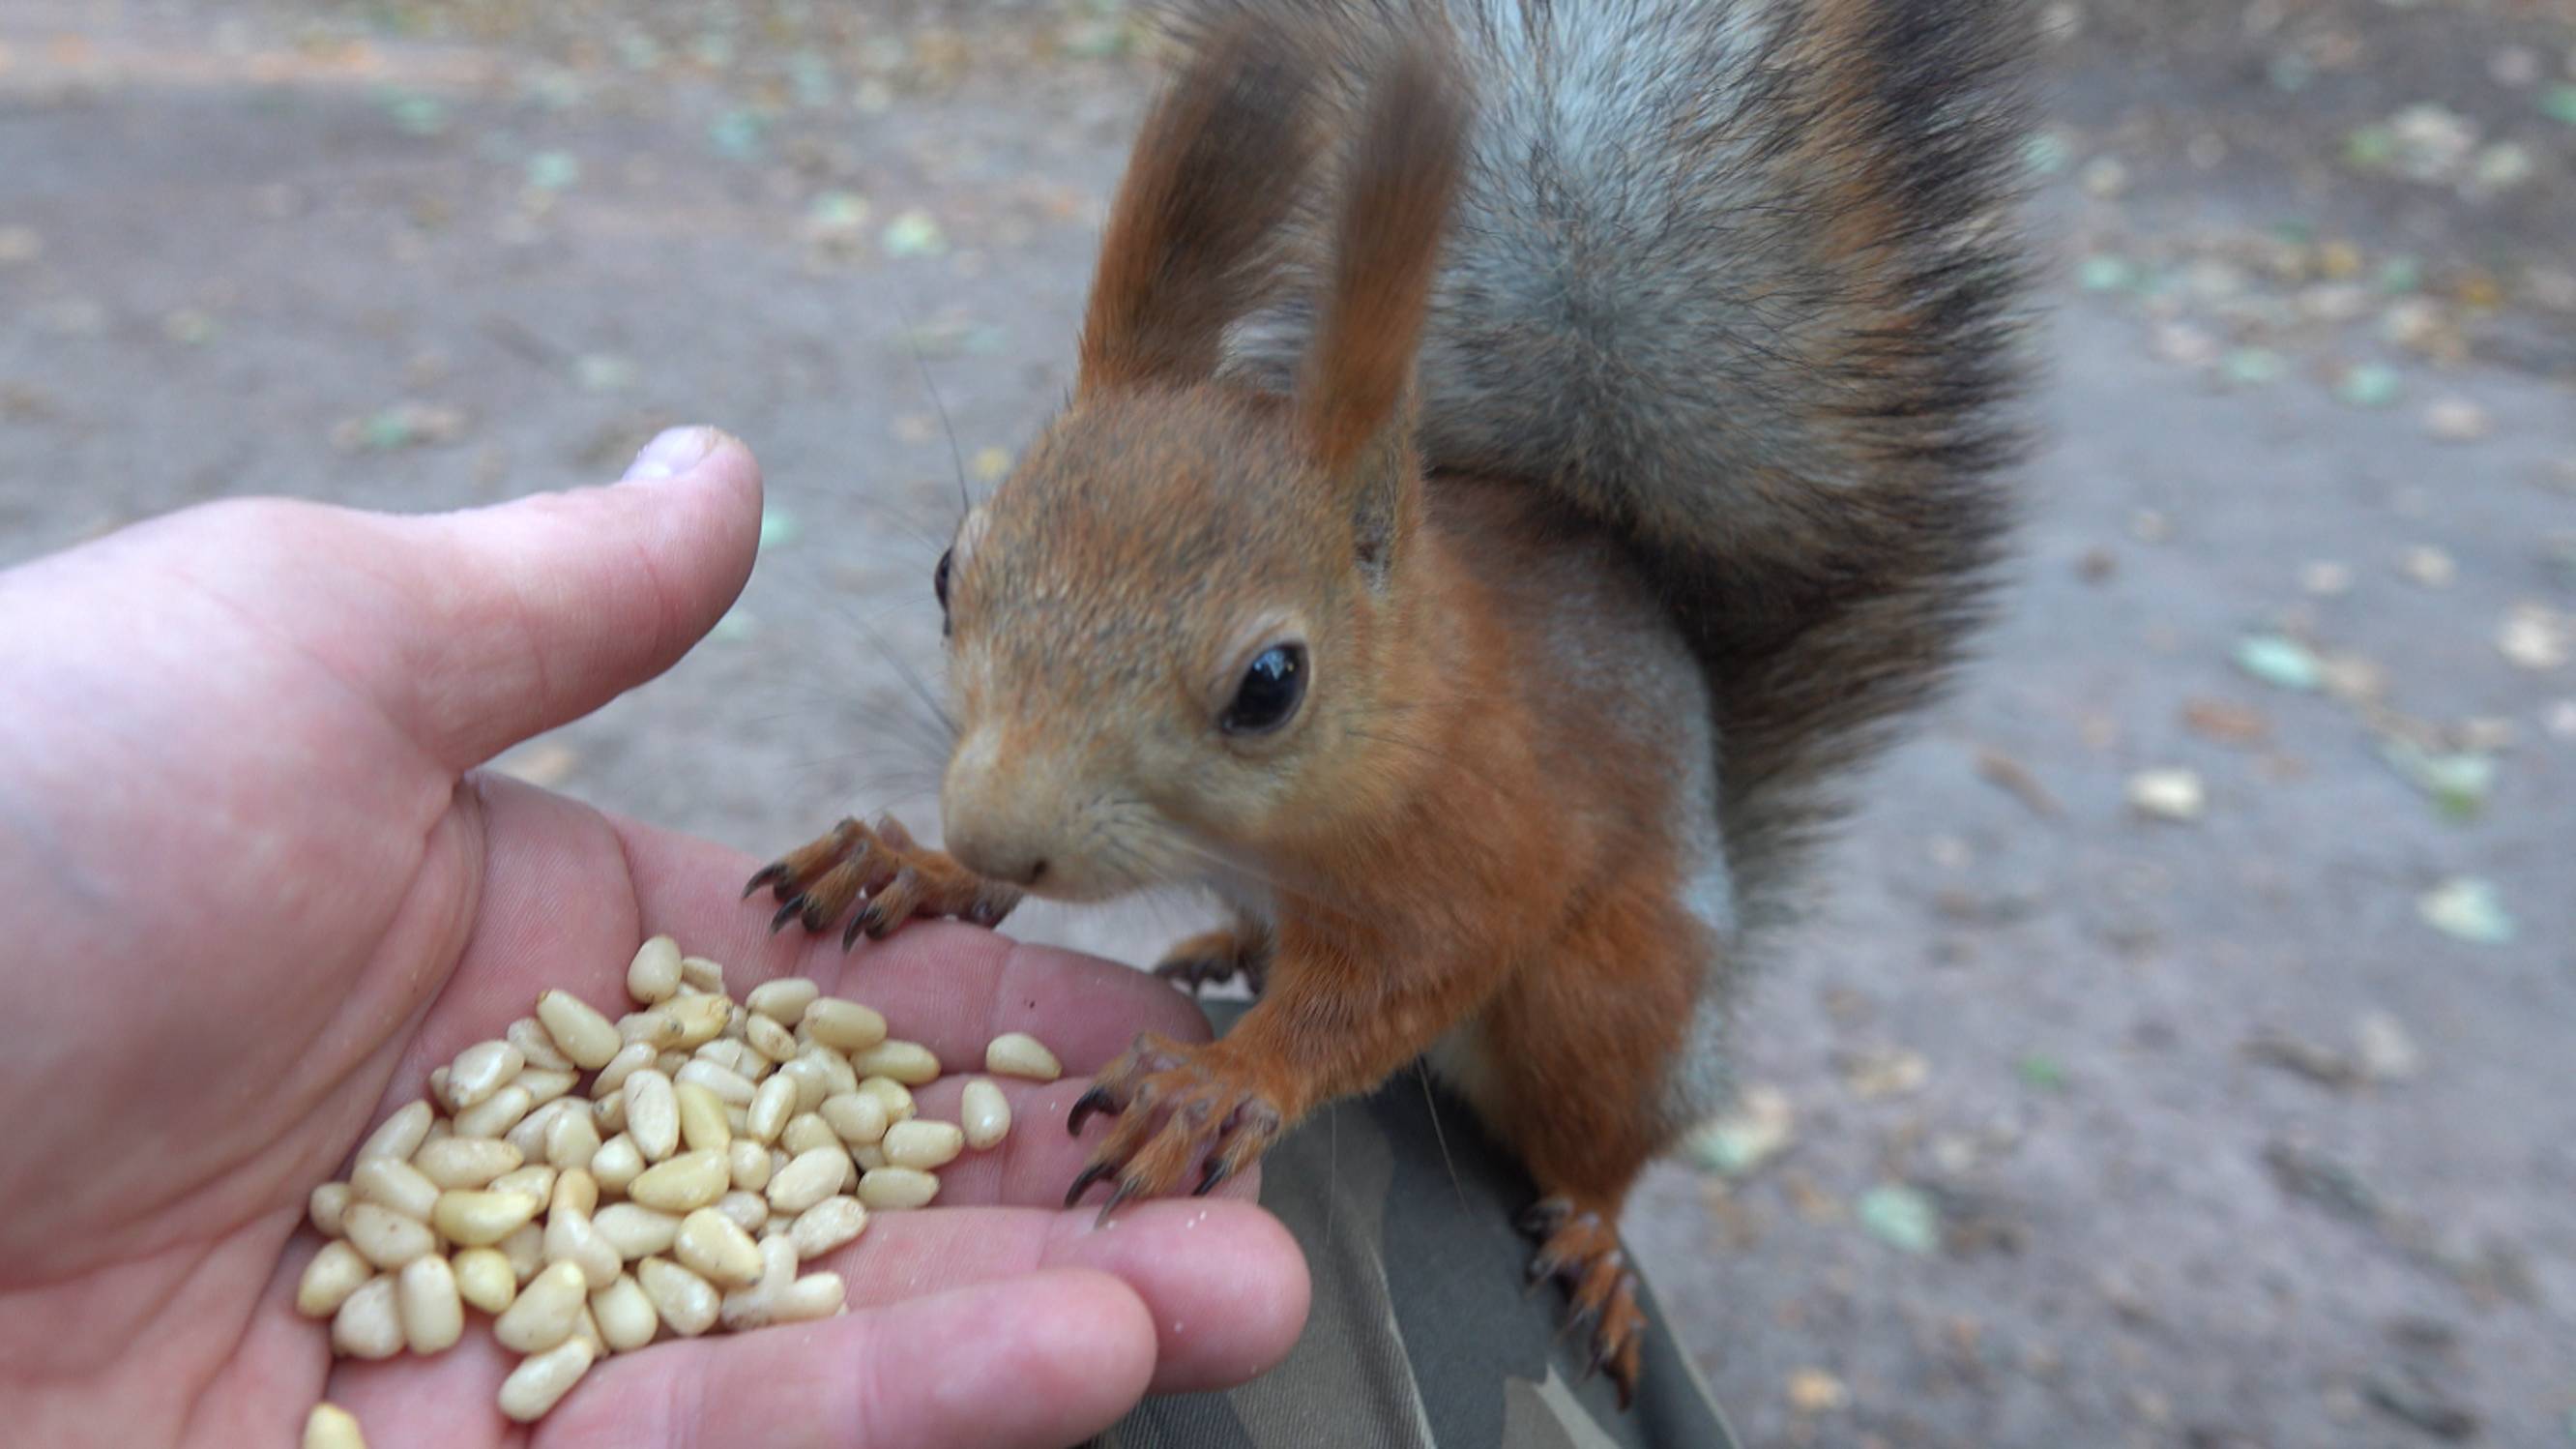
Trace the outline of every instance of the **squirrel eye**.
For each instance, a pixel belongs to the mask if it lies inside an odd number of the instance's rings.
[[[1276,729],[1294,714],[1303,696],[1305,681],[1305,651],[1301,645],[1291,643],[1271,646],[1258,655],[1248,667],[1234,697],[1220,718],[1220,727],[1230,734],[1260,734]]]
[[[943,551],[935,566],[933,581],[934,593],[943,613],[947,608],[953,553],[953,549]]]

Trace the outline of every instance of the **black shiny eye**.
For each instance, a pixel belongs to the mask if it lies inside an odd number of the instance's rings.
[[[944,613],[947,609],[953,554],[952,550],[943,551],[934,568],[933,586],[936,598]]]
[[[1278,728],[1296,712],[1305,688],[1305,651],[1301,645],[1290,643],[1270,646],[1253,660],[1219,722],[1222,729],[1231,734],[1261,734]]]

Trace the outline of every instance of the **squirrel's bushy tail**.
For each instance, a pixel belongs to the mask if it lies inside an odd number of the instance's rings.
[[[1527,480],[1631,543],[1708,665],[1720,730],[1724,828],[1748,927],[1780,909],[1802,844],[1840,805],[1834,780],[1880,745],[1891,722],[1934,692],[1971,629],[2009,511],[1999,473],[2017,451],[2010,421],[2022,255],[2009,216],[2021,129],[2019,78],[2031,22],[2016,0],[1176,0],[1183,40],[1255,15],[1319,61],[1322,139],[1350,135],[1346,108],[1390,48],[1428,30],[1454,57],[1475,105],[1469,154],[1420,356],[1421,447],[1433,470]],[[1329,254],[1330,189],[1293,207],[1274,262],[1287,285],[1234,335],[1234,363],[1263,385],[1284,387],[1313,325],[1301,272]],[[1300,183],[1331,188],[1331,165]]]

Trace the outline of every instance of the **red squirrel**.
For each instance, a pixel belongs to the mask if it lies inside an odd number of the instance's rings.
[[[1082,902],[1179,882],[1212,887],[1238,924],[1182,943],[1158,969],[1184,984],[1247,974],[1260,1000],[1221,1041],[1190,1047],[1149,1035],[1101,1073],[1071,1115],[1117,1119],[1066,1200],[1202,1191],[1247,1166],[1302,1116],[1425,1058],[1519,1156],[1538,1185],[1532,1278],[1559,1277],[1625,1403],[1637,1377],[1642,1321],[1615,1224],[1647,1161],[1725,1103],[1730,1000],[1797,912],[1802,867],[1860,765],[1943,680],[1977,622],[2007,520],[2021,254],[2011,222],[2022,11],[1972,0],[1644,0],[1601,6],[1530,0],[1194,0],[1180,17],[1181,64],[1146,120],[1107,223],[1071,400],[989,499],[969,512],[936,570],[957,736],[940,791],[946,850],[853,819],[759,873],[786,922],[877,937],[922,914],[997,923],[1025,893]]]

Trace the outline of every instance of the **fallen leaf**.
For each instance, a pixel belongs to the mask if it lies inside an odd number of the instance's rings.
[[[2302,691],[2316,690],[2321,683],[2323,671],[2317,656],[2303,644],[2278,634],[2257,634],[2242,639],[2235,650],[2234,661],[2240,669],[2256,678],[2280,688]]]
[[[2480,945],[2502,945],[2512,943],[2517,928],[2493,883],[2478,877],[2456,877],[2442,883],[2418,899],[2419,916],[2433,928],[2462,941]]]
[[[2185,702],[2181,717],[2185,726],[2203,737],[2226,744],[2249,747],[2264,743],[2271,736],[2271,726],[2267,717],[2253,708],[2218,699],[2198,698]]]
[[[1803,1368],[1790,1373],[1787,1383],[1787,1396],[1794,1411],[1804,1414],[1818,1414],[1840,1410],[1848,1404],[1849,1394],[1845,1385],[1832,1374],[1818,1368]]]
[[[2156,818],[2180,822],[2196,821],[2205,812],[2205,790],[2200,777],[2192,770],[2175,768],[2142,771],[2132,776],[2127,789],[2128,802],[2137,813]]]
[[[1863,1229],[1890,1246],[1911,1254],[1928,1255],[1936,1250],[1939,1240],[1939,1213],[1931,1199],[1919,1190],[1901,1183],[1877,1186],[1862,1194],[1855,1207]]]
[[[1979,751],[1977,768],[1981,777],[2005,790],[2039,816],[2053,818],[2063,813],[2059,803],[2024,765],[2010,756],[1990,748]]]
[[[1878,1048],[1848,1053],[1841,1062],[1841,1072],[1846,1088],[1859,1098],[1869,1100],[1910,1094],[1919,1089],[1928,1077],[1928,1062],[1920,1053],[1897,1048]]]
[[[2572,651],[2576,651],[2576,620],[2545,605],[2526,602],[2515,606],[2497,630],[2496,645],[2510,663],[2519,668],[2536,672],[2554,670],[2566,664]]]
[[[914,209],[900,214],[890,222],[880,235],[880,245],[887,256],[899,259],[934,257],[945,251],[946,241],[939,224],[925,211]]]
[[[1774,1087],[1759,1085],[1745,1089],[1732,1111],[1706,1124],[1688,1138],[1687,1149],[1693,1161],[1708,1172],[1729,1177],[1745,1177],[1785,1149],[1794,1139],[1794,1116],[1787,1097]]]
[[[2482,811],[2494,785],[2496,766],[2492,757],[2474,752],[2446,753],[2430,751],[2411,740],[2397,738],[2382,742],[2381,757],[2397,772],[2435,801],[2444,814],[2459,819],[2473,818]]]

